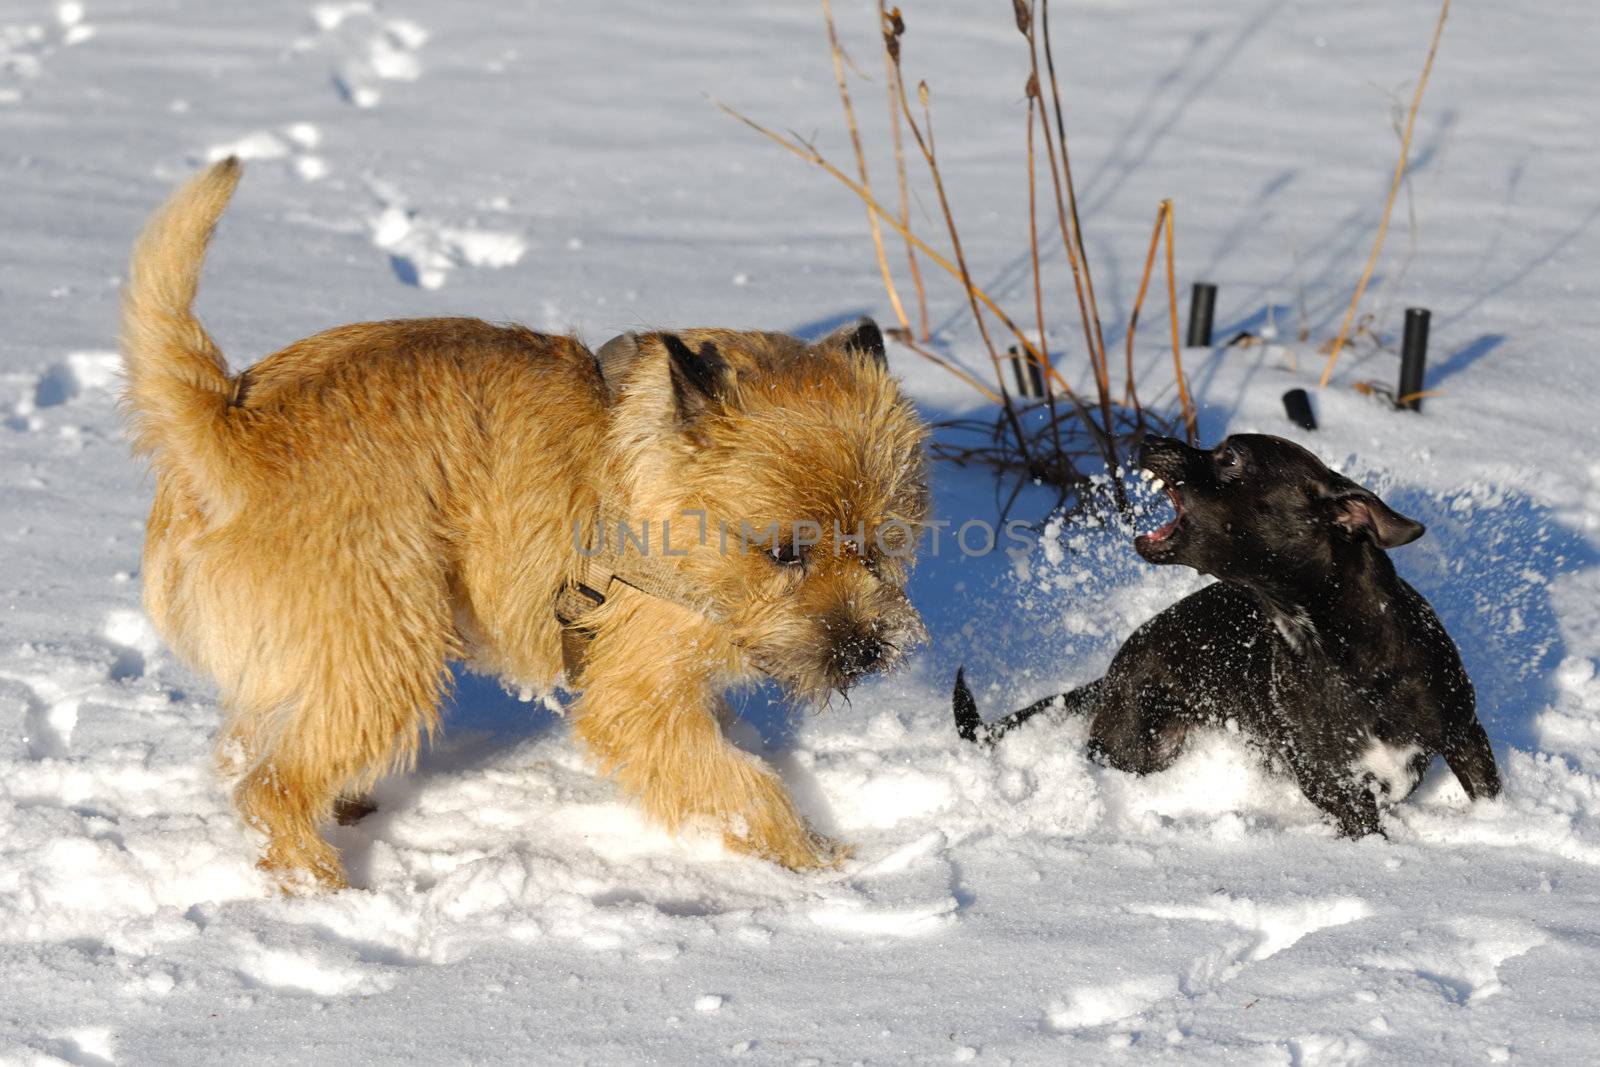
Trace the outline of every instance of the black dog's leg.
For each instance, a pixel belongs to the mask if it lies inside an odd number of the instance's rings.
[[[1480,723],[1473,714],[1467,722],[1454,724],[1445,730],[1443,754],[1447,764],[1471,800],[1486,799],[1498,796],[1501,786],[1497,768],[1487,735]]]
[[[1288,760],[1304,795],[1336,822],[1340,835],[1354,839],[1374,834],[1384,835],[1380,824],[1376,798],[1365,784],[1341,773],[1339,769],[1315,764],[1302,758],[1292,757]]]
[[[953,713],[958,734],[962,738],[986,748],[991,747],[1003,735],[1042,712],[1054,712],[1060,717],[1092,711],[1103,683],[1103,678],[1067,693],[1042,699],[993,723],[984,723],[971,693],[964,680],[964,670],[958,668],[952,699]]]
[[[1119,687],[1118,693],[1101,702],[1091,726],[1088,753],[1095,761],[1119,770],[1137,774],[1156,773],[1169,767],[1180,754],[1189,724],[1183,715],[1183,706],[1160,689],[1146,687],[1131,699],[1124,696],[1125,690]]]

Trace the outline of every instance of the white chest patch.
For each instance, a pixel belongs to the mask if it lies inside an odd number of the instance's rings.
[[[1291,615],[1278,611],[1272,611],[1271,619],[1280,634],[1293,650],[1297,652],[1301,651],[1306,641],[1317,636],[1317,631],[1309,616],[1302,611],[1298,611]]]
[[[1393,802],[1404,799],[1416,786],[1421,777],[1413,772],[1412,763],[1422,750],[1417,745],[1397,746],[1372,739],[1365,750],[1353,763],[1351,769],[1360,778],[1369,779],[1382,795]]]

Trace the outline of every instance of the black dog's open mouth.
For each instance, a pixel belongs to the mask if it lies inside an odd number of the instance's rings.
[[[1136,535],[1135,547],[1141,556],[1153,562],[1162,562],[1174,552],[1185,521],[1185,513],[1182,497],[1174,486],[1164,483],[1157,477],[1157,487],[1164,489],[1176,512],[1172,519],[1153,531]]]

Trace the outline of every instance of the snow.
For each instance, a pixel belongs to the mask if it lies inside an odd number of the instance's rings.
[[[955,739],[948,690],[960,663],[989,715],[1097,676],[1133,627],[1202,581],[1138,562],[1118,524],[1058,523],[1031,554],[924,559],[912,586],[933,638],[907,668],[817,715],[791,714],[773,692],[745,694],[736,739],[776,763],[817,826],[857,846],[842,871],[801,876],[727,853],[711,835],[665,836],[592,770],[554,714],[463,675],[441,738],[414,773],[381,784],[376,814],[335,834],[359,890],[287,899],[270,889],[213,766],[214,692],[166,651],[140,613],[138,565],[150,481],[128,456],[114,404],[116,293],[133,233],[180,176],[230,150],[251,158],[209,264],[200,310],[236,367],[327,325],[388,316],[463,313],[604,339],[641,325],[718,324],[818,333],[863,312],[891,321],[859,205],[824,178],[718,113],[707,93],[849,160],[817,5],[379,3],[11,2],[0,8],[0,307],[0,1061],[17,1063],[784,1062],[1580,1063],[1592,1060],[1600,1002],[1600,446],[1591,383],[1600,318],[1592,57],[1600,10],[1581,0],[1454,7],[1417,126],[1414,173],[1366,304],[1390,335],[1411,303],[1435,312],[1425,414],[1388,413],[1349,385],[1395,378],[1395,357],[1358,341],[1314,400],[1323,429],[1307,434],[1282,417],[1281,392],[1315,383],[1322,359],[1295,335],[1331,336],[1359,275],[1393,166],[1395,109],[1409,98],[1436,12],[1432,4],[1114,0],[1054,5],[1074,164],[1111,346],[1118,349],[1158,199],[1176,198],[1178,278],[1219,284],[1217,336],[1276,330],[1274,345],[1188,355],[1204,438],[1260,430],[1298,439],[1430,529],[1395,562],[1432,601],[1462,648],[1506,782],[1500,801],[1472,806],[1440,765],[1386,819],[1388,840],[1339,841],[1292,785],[1263,772],[1234,734],[1204,735],[1169,772],[1139,780],[1086,762],[1083,724],[1029,726],[986,755]],[[930,82],[946,178],[979,281],[1013,307],[1027,307],[1021,43],[1002,4],[908,3],[907,71]],[[974,411],[965,388],[900,348],[891,361],[931,419]],[[934,486],[940,519],[993,518],[994,488],[980,473],[941,466]],[[929,276],[940,347],[977,368],[979,343],[956,292]],[[1173,406],[1157,286],[1140,337],[1141,396]],[[852,58],[876,79],[873,4],[834,4]],[[868,144],[885,144],[877,79],[855,88]],[[1048,331],[1068,345],[1078,326],[1063,295]],[[1047,277],[1059,297],[1070,283],[1058,253]]]

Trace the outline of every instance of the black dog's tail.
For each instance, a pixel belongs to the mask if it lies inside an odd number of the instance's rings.
[[[958,667],[952,698],[953,713],[958,735],[965,741],[990,745],[993,741],[987,737],[988,728],[982,719],[970,690],[964,681],[964,668]]]
[[[1068,693],[1045,698],[993,723],[984,723],[974,698],[964,679],[964,669],[958,668],[952,698],[953,714],[957,731],[961,738],[987,749],[1008,732],[1041,712],[1054,712],[1056,717],[1093,712],[1103,680],[1098,680]]]

